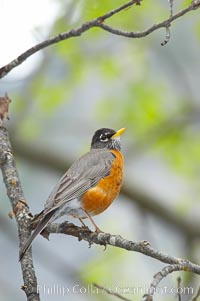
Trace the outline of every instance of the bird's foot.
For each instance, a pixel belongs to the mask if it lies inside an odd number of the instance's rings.
[[[105,232],[103,231],[95,224],[94,227],[95,225],[95,232],[96,234],[103,233]]]

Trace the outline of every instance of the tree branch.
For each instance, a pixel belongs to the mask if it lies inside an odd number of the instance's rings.
[[[31,234],[30,226],[31,218],[29,210],[26,201],[25,201],[20,181],[11,147],[7,130],[2,126],[0,126],[0,167],[2,171],[4,182],[6,186],[8,196],[10,200],[13,211],[14,212],[18,228],[19,242],[20,249]],[[32,258],[32,254],[30,250],[24,257],[21,263],[21,267],[23,276],[24,284],[21,288],[25,291],[28,301],[40,301],[39,295],[37,289],[37,279],[35,273]]]
[[[1,68],[0,69],[0,78],[2,78],[8,74],[12,69],[16,67],[22,63],[29,57],[40,50],[41,50],[51,45],[70,38],[75,37],[81,36],[84,33],[90,29],[94,27],[98,27],[99,23],[103,22],[107,19],[110,18],[121,11],[135,4],[140,4],[140,0],[132,0],[115,9],[110,11],[107,13],[90,21],[84,23],[79,27],[76,29],[72,29],[66,32],[58,34],[57,36],[48,39],[42,42],[37,44],[26,51],[9,63]]]
[[[142,301],[149,301],[153,300],[153,296],[156,292],[158,286],[161,281],[171,273],[177,271],[182,271],[193,272],[191,269],[190,265],[188,265],[188,260],[185,266],[185,264],[175,264],[166,266],[160,271],[153,276],[153,280],[150,285],[150,287],[148,291],[148,294],[146,294],[142,297]]]
[[[157,289],[158,286],[161,281],[171,273],[173,272],[180,271],[189,271],[187,266],[180,264],[172,264],[174,265],[170,265],[166,266],[160,271],[153,276],[153,281],[152,281],[148,290],[148,293],[143,295],[141,301],[152,301],[153,299],[153,295],[156,293]],[[105,292],[118,298],[119,299],[126,301],[130,301],[132,300],[128,299],[121,295],[117,293],[116,293],[109,289],[100,285],[93,283],[94,287],[95,287]],[[180,287],[181,279],[179,276],[177,279],[177,286],[178,296],[178,300],[181,301]],[[196,295],[192,300],[192,301],[196,301],[199,295],[199,290],[198,290]],[[168,293],[166,290],[165,293]]]
[[[153,280],[150,285],[150,287],[147,294],[143,295],[142,301],[153,301],[153,296],[159,283],[166,277],[171,273],[177,271],[182,271],[191,272],[200,275],[200,265],[195,264],[188,260],[183,259],[174,257],[160,251],[156,250],[151,247],[147,241],[136,242],[130,241],[125,239],[119,235],[112,235],[108,233],[98,233],[90,231],[88,228],[78,227],[71,223],[65,222],[60,224],[56,223],[49,224],[46,230],[50,233],[59,233],[73,236],[78,238],[79,241],[84,240],[88,242],[90,246],[94,243],[105,247],[108,245],[121,248],[130,251],[134,251],[140,253],[158,260],[164,263],[171,264],[164,267],[161,271],[154,275]],[[92,284],[96,287],[102,290],[107,293],[112,295],[122,300],[129,301],[130,300],[117,293],[97,284]]]
[[[104,24],[104,21],[110,18],[114,15],[131,6],[135,4],[140,4],[140,0],[132,0],[117,8],[112,10],[105,14],[94,19],[84,23],[76,29],[72,29],[66,32],[58,34],[57,36],[48,39],[42,42],[37,44],[26,51],[19,56],[15,59],[6,65],[0,68],[0,78],[2,78],[8,74],[11,70],[19,65],[25,61],[29,57],[35,53],[49,46],[64,40],[74,37],[80,36],[91,28],[98,27],[113,34],[122,36],[130,38],[140,38],[144,37],[161,28],[169,28],[170,24],[175,20],[192,11],[200,8],[200,0],[196,0],[192,1],[190,5],[169,18],[157,24],[155,24],[149,28],[143,31],[137,32],[129,32],[120,30]]]
[[[83,240],[87,241],[90,245],[94,243],[100,245],[106,246],[109,245],[120,248],[130,251],[134,251],[145,255],[158,260],[165,263],[178,266],[182,270],[192,272],[196,274],[200,275],[200,266],[189,261],[184,259],[174,257],[160,251],[156,250],[151,247],[147,241],[142,241],[137,243],[129,240],[125,239],[119,235],[113,235],[106,233],[101,232],[99,233],[93,232],[87,228],[79,227],[67,222],[61,223],[53,223],[47,226],[47,231],[50,233],[58,233],[65,234],[77,237],[79,241]]]
[[[179,11],[179,12],[167,19],[157,24],[155,24],[149,28],[143,31],[137,32],[132,32],[124,31],[114,28],[103,23],[99,23],[98,26],[99,27],[113,34],[118,35],[129,38],[140,38],[144,37],[161,28],[168,28],[172,22],[190,12],[199,8],[200,8],[200,0],[195,0],[197,1],[193,1],[189,6],[184,9]]]

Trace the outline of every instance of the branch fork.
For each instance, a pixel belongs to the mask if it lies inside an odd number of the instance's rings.
[[[114,28],[105,24],[104,25],[104,21],[110,18],[116,14],[136,4],[137,6],[141,4],[141,0],[132,0],[124,4],[119,7],[112,10],[103,15],[84,23],[78,28],[67,31],[68,32],[61,33],[56,36],[39,43],[27,50],[19,56],[9,63],[0,68],[0,78],[3,78],[5,76],[13,69],[24,62],[25,60],[35,53],[49,46],[70,38],[80,36],[84,33],[92,28],[97,27],[102,29],[113,34],[125,37],[132,38],[142,38],[161,28],[166,28],[166,34],[164,42],[160,45],[166,45],[170,38],[170,32],[169,28],[172,22],[193,10],[200,8],[200,0],[193,0],[189,6],[173,15],[173,0],[169,0],[170,2],[170,17],[167,19],[157,24],[155,24],[143,31],[137,32],[130,31],[130,32],[125,31]]]

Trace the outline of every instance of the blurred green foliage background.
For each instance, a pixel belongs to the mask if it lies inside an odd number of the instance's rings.
[[[142,39],[131,39],[112,35],[97,28],[91,29],[80,37],[61,42],[42,51],[40,58],[27,76],[21,77],[20,72],[12,78],[12,73],[0,82],[1,95],[7,91],[12,101],[10,108],[11,121],[7,122],[25,194],[33,213],[40,211],[51,190],[63,172],[76,158],[89,149],[90,140],[95,130],[102,127],[119,128],[126,127],[128,131],[122,136],[123,151],[125,158],[125,173],[124,188],[118,200],[104,214],[94,219],[105,231],[120,235],[133,240],[149,240],[154,247],[178,257],[184,257],[199,263],[199,225],[200,140],[199,136],[200,124],[200,101],[199,97],[200,67],[199,51],[200,47],[200,33],[199,10],[192,12],[171,24],[171,39],[165,47],[160,46],[165,37],[165,30],[161,29]],[[100,293],[72,293],[75,284],[85,287],[93,282],[110,287],[142,287],[149,284],[154,274],[163,267],[160,263],[140,255],[108,247],[104,253],[100,247],[94,246],[89,250],[86,243],[78,242],[72,237],[52,236],[49,244],[40,237],[34,245],[34,256],[39,283],[51,287],[55,282],[70,289],[70,300],[114,300],[114,297]],[[1,242],[4,247],[0,250],[1,269],[0,282],[0,292],[5,300],[22,300],[23,296],[19,289],[22,282],[19,266],[17,265],[18,251],[15,222],[7,219],[7,213],[10,209],[4,186],[2,187],[0,220]],[[51,0],[57,4],[58,10],[54,22],[47,28],[35,28],[34,35],[37,43],[46,38],[79,26],[85,21],[92,19],[124,3],[122,0],[108,1],[89,1]],[[107,21],[108,25],[129,31],[141,31],[169,17],[169,4],[167,0],[157,1],[142,1],[140,6],[135,6],[116,15]],[[190,286],[196,291],[198,282],[195,277],[181,274],[183,286]],[[48,294],[41,290],[42,300],[66,300],[62,294]],[[190,1],[177,1],[173,2],[175,12],[189,5]],[[176,272],[163,285],[176,287]],[[138,301],[142,293],[124,295]],[[168,300],[175,298],[168,294],[157,297]],[[11,258],[4,260],[9,252]],[[188,300],[189,296],[184,295],[184,300]],[[9,274],[9,282],[5,276]]]

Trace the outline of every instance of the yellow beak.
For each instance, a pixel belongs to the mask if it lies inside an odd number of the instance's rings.
[[[122,128],[118,130],[111,138],[111,139],[115,139],[117,137],[121,136],[124,132],[126,129],[124,128]]]

